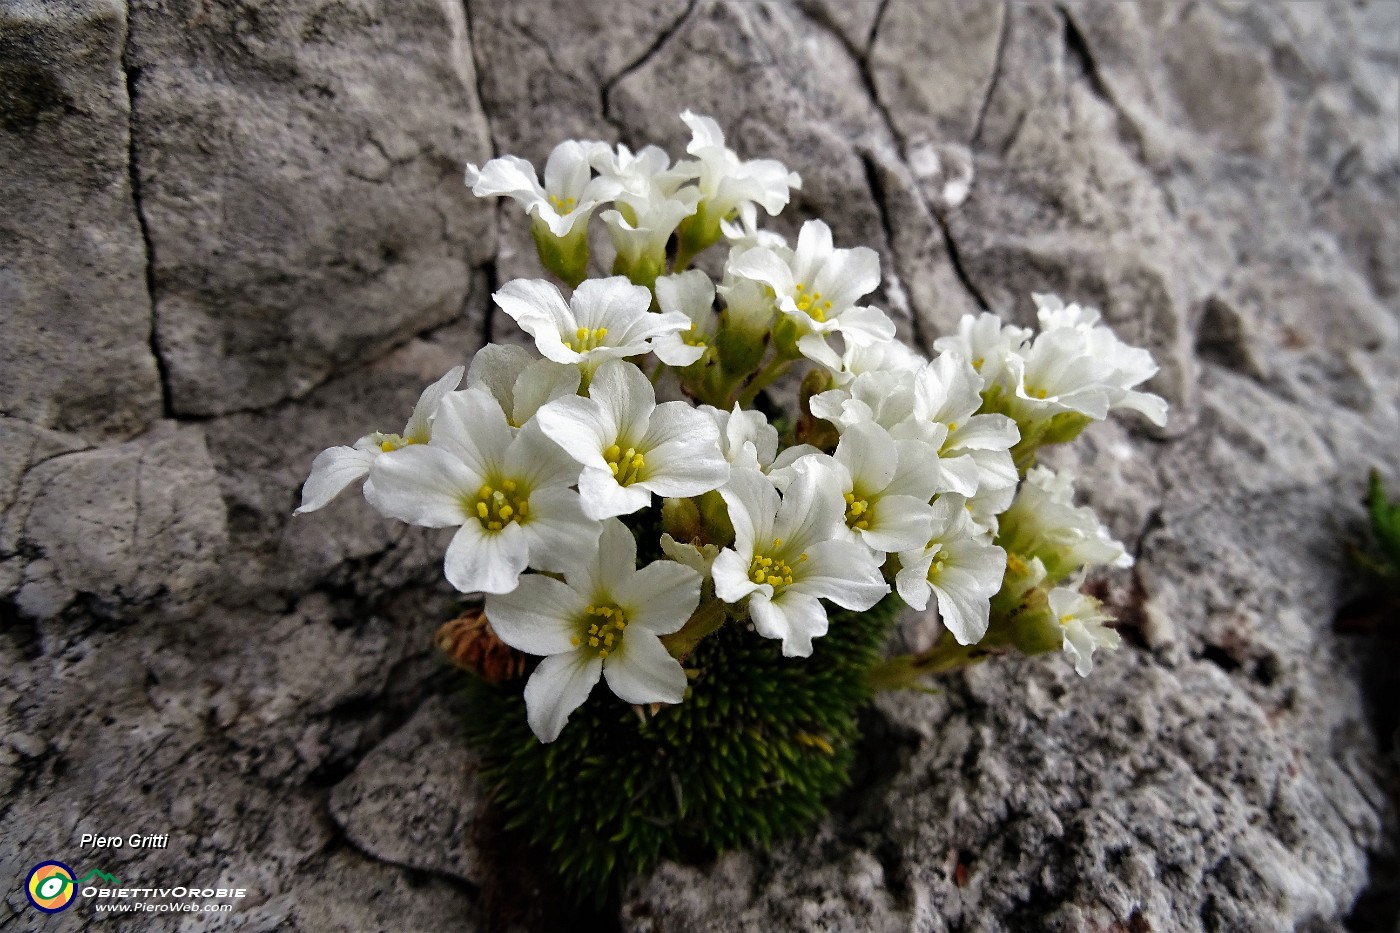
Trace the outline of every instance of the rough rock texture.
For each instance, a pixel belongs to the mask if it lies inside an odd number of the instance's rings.
[[[968,309],[1029,319],[1033,289],[1097,303],[1125,337],[1153,348],[1174,419],[1163,433],[1128,420],[1101,426],[1059,459],[1095,476],[1091,499],[1139,561],[1098,584],[1121,615],[1128,645],[1082,682],[1058,659],[992,664],[949,679],[940,695],[884,697],[870,716],[870,752],[852,790],[810,838],[701,866],[668,865],[632,887],[618,922],[627,930],[1371,930],[1395,925],[1383,896],[1396,853],[1392,737],[1368,684],[1364,643],[1334,634],[1332,620],[1357,587],[1343,550],[1364,528],[1357,500],[1369,466],[1396,476],[1400,452],[1400,4],[842,2],[354,0],[0,2],[0,695],[0,930],[75,929],[98,916],[81,907],[41,923],[18,889],[30,865],[51,857],[144,883],[242,884],[251,892],[232,914],[108,918],[111,929],[473,929],[483,925],[493,867],[474,841],[482,791],[453,732],[452,680],[431,651],[431,631],[458,606],[439,574],[443,536],[383,521],[352,500],[292,521],[298,487],[315,452],[373,429],[398,430],[422,386],[490,339],[511,339],[511,321],[488,311],[493,286],[535,268],[515,207],[474,202],[459,184],[462,164],[507,151],[537,160],[566,135],[682,147],[684,106],[715,115],[742,153],[782,157],[806,182],[784,225],[820,214],[843,243],[878,247],[887,277],[881,295],[910,340],[926,345]],[[79,850],[82,833],[170,833],[168,849]]]

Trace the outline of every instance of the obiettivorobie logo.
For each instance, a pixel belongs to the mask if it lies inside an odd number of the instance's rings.
[[[232,904],[199,905],[189,902],[197,899],[218,898],[240,899],[246,896],[245,888],[182,886],[164,888],[124,886],[116,877],[99,869],[93,869],[79,879],[67,864],[50,860],[34,865],[26,879],[25,893],[32,906],[42,912],[51,914],[60,912],[71,906],[77,895],[102,901],[95,908],[100,911],[184,912],[232,910]],[[187,903],[136,903],[128,900],[143,897],[173,898]]]
[[[120,881],[111,875],[95,869],[79,880],[75,880],[74,873],[66,864],[55,861],[45,861],[33,867],[26,880],[26,894],[31,904],[37,909],[46,913],[57,913],[69,907],[73,901],[78,887],[95,879],[114,885],[120,885]]]

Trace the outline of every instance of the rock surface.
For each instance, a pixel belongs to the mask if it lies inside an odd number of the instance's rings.
[[[431,652],[431,632],[458,604],[440,577],[441,535],[383,521],[352,500],[292,521],[299,483],[318,449],[402,424],[422,386],[514,326],[489,308],[494,284],[534,270],[515,207],[476,202],[460,186],[461,164],[509,151],[536,160],[567,135],[682,148],[684,107],[714,114],[742,153],[783,158],[806,182],[783,225],[822,215],[842,243],[881,250],[886,304],[909,339],[924,345],[979,306],[1026,320],[1033,290],[1096,303],[1125,338],[1151,346],[1164,368],[1153,387],[1174,403],[1168,430],[1115,421],[1059,455],[1097,480],[1089,498],[1139,560],[1100,584],[1122,618],[1128,644],[1083,682],[1058,660],[993,664],[947,680],[940,696],[884,697],[870,716],[871,761],[822,827],[769,853],[735,853],[709,866],[666,865],[632,887],[618,921],[625,930],[1360,930],[1395,924],[1379,897],[1395,855],[1395,781],[1361,646],[1331,624],[1357,587],[1343,549],[1363,532],[1359,493],[1372,465],[1396,479],[1400,439],[1400,6],[1381,0],[1352,4],[834,2],[411,2],[6,0],[0,18],[0,629],[0,930],[38,928],[20,887],[31,864],[54,858],[146,883],[240,884],[250,892],[231,914],[107,918],[112,929],[473,929],[483,925],[491,873],[472,833],[482,792],[452,731],[451,678]],[[78,849],[80,834],[170,833],[168,849]],[[99,915],[73,910],[43,926],[72,930]]]

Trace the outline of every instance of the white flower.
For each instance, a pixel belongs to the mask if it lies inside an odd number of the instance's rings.
[[[853,425],[843,434],[833,456],[819,455],[798,460],[790,470],[817,469],[830,471],[829,482],[844,495],[844,525],[848,539],[861,542],[880,554],[921,548],[929,538],[932,513],[929,503],[941,483],[937,453],[921,441],[910,439],[897,440],[876,423],[870,422]]]
[[[945,477],[944,490],[971,497],[982,491],[1009,489],[1017,484],[1019,476],[1010,452],[1020,436],[1016,423],[1002,414],[981,414],[983,379],[960,353],[944,352],[913,375],[913,417],[894,432],[898,437],[909,431],[938,450]]]
[[[1082,677],[1089,676],[1093,667],[1093,654],[1097,648],[1117,649],[1121,643],[1120,634],[1105,625],[1112,617],[1103,612],[1099,601],[1070,588],[1056,586],[1048,595],[1050,610],[1062,629],[1064,651],[1073,661],[1077,673]]]
[[[894,324],[879,309],[856,306],[856,302],[879,286],[879,255],[871,248],[834,249],[830,228],[823,221],[813,220],[803,224],[795,250],[754,247],[730,258],[730,272],[767,285],[774,291],[779,309],[800,326],[799,350],[819,361],[837,358],[821,336],[839,330],[850,343],[867,344],[892,340],[895,334]]]
[[[490,392],[501,406],[511,426],[518,427],[529,421],[540,407],[556,398],[576,394],[581,380],[580,370],[575,366],[534,358],[523,348],[512,345],[487,344],[477,352],[467,372],[466,383],[467,388],[483,388]]]
[[[695,114],[687,110],[680,117],[692,130],[692,139],[686,151],[697,159],[693,162],[683,163],[696,176],[702,200],[702,210],[717,223],[747,203],[757,203],[771,216],[778,214],[789,201],[791,190],[801,188],[801,178],[777,161],[769,159],[741,160],[734,151],[727,147],[722,130],[712,118]]]
[[[731,248],[744,248],[756,246],[773,248],[787,246],[786,238],[775,231],[760,229],[757,225],[757,205],[753,202],[743,202],[738,209],[733,220],[722,220],[720,226],[723,236],[730,242]]]
[[[956,334],[937,338],[933,347],[940,352],[955,352],[967,359],[983,378],[987,387],[1002,382],[1004,377],[1009,380],[1009,360],[1023,352],[1030,342],[1032,330],[1004,324],[999,317],[987,311],[977,315],[965,315],[960,319]]]
[[[682,313],[651,313],[651,290],[631,283],[622,276],[582,281],[567,304],[558,289],[547,281],[517,279],[505,284],[493,296],[497,304],[534,338],[541,355],[556,362],[581,365],[588,372],[607,359],[640,355],[652,351],[654,341],[663,335],[684,332],[693,322]]]
[[[698,606],[701,578],[695,570],[671,561],[658,561],[636,569],[636,542],[628,529],[615,519],[607,521],[594,555],[564,570],[564,581],[536,574],[525,575],[514,592],[487,597],[485,612],[498,638],[517,650],[545,657],[532,673],[524,691],[529,725],[542,743],[555,741],[573,711],[585,701],[601,676],[616,696],[630,704],[681,703],[688,681],[680,662],[670,656],[658,637],[679,630]]]
[[[731,413],[706,405],[699,406],[698,410],[708,415],[714,420],[719,431],[721,452],[727,462],[733,467],[755,470],[765,470],[772,465],[778,453],[779,437],[777,429],[770,424],[762,412],[755,410],[744,410],[736,403]]]
[[[1078,334],[1083,340],[1084,352],[1109,368],[1110,374],[1105,377],[1109,393],[1110,408],[1136,410],[1158,426],[1165,425],[1167,417],[1167,404],[1161,397],[1148,393],[1136,391],[1135,387],[1155,375],[1158,368],[1149,351],[1125,344],[1107,327],[1100,324],[1100,313],[1095,309],[1072,304],[1067,306],[1056,296],[1035,294],[1034,299],[1038,307],[1038,316],[1043,332],[1068,331]]]
[[[682,368],[698,361],[713,341],[718,323],[718,315],[714,312],[715,290],[714,284],[706,273],[698,269],[657,278],[654,286],[657,303],[664,313],[681,313],[692,322],[687,330],[663,334],[655,339],[653,347],[655,355],[665,364]]]
[[[431,437],[433,417],[443,397],[459,386],[465,367],[457,366],[423,391],[401,435],[373,432],[357,440],[353,446],[336,446],[323,451],[314,459],[310,473],[303,487],[301,504],[293,514],[309,513],[324,507],[352,483],[367,476],[375,459],[380,455],[411,445],[428,443]]]
[[[908,374],[917,371],[928,362],[922,356],[898,340],[891,340],[866,345],[854,344],[846,347],[840,358],[840,367],[829,368],[836,386],[847,386],[855,377],[869,373]]]
[[[693,175],[688,170],[670,168],[670,159],[666,152],[658,147],[649,145],[634,154],[626,145],[618,144],[615,150],[599,142],[591,151],[591,165],[600,172],[600,177],[613,183],[612,199],[625,203],[647,202],[656,196],[671,197]]]
[[[1008,551],[1026,557],[1040,557],[1052,582],[1060,580],[1081,567],[1092,564],[1104,564],[1116,567],[1130,567],[1134,561],[1122,544],[1114,540],[1090,507],[1076,507],[1073,503],[1073,474],[1067,470],[1056,472],[1043,467],[1032,468],[1018,490],[1014,503],[1000,517],[999,540]]]
[[[545,165],[543,186],[539,183],[533,166],[528,161],[509,155],[490,160],[480,169],[470,163],[466,169],[466,183],[477,197],[505,196],[516,200],[531,218],[542,223],[553,236],[562,238],[570,235],[576,226],[586,226],[589,216],[596,207],[616,194],[618,187],[612,180],[592,177],[589,157],[597,145],[571,140],[560,143],[553,149]]]
[[[499,404],[485,390],[472,388],[448,394],[439,406],[431,441],[376,460],[365,495],[381,513],[425,528],[461,526],[447,550],[444,563],[447,580],[461,592],[505,593],[515,588],[520,573],[528,566],[547,571],[564,570],[572,556],[595,546],[601,526],[585,516],[577,493],[567,488],[577,476],[576,464],[542,434],[535,420],[515,432],[508,424]]]
[[[817,394],[810,399],[809,407],[813,415],[832,422],[840,431],[864,422],[873,422],[888,430],[895,430],[913,417],[914,397],[913,391],[914,381],[906,371],[875,371],[861,373],[853,377],[845,386]]]
[[[946,493],[933,503],[932,533],[926,548],[900,553],[901,569],[896,576],[896,587],[901,597],[912,607],[922,610],[927,606],[930,590],[936,596],[940,618],[959,643],[965,645],[979,642],[989,626],[990,600],[1000,589],[1007,564],[1007,554],[973,523],[962,496]]]
[[[575,471],[586,514],[596,519],[627,514],[649,506],[652,493],[667,497],[690,497],[717,488],[727,479],[730,469],[719,451],[719,434],[714,420],[681,401],[657,404],[651,382],[635,365],[619,360],[606,362],[594,373],[587,398],[575,396],[560,398],[541,408],[536,418],[542,430],[583,468]]]
[[[614,272],[628,271],[642,281],[652,282],[665,267],[667,244],[681,221],[696,211],[697,193],[694,188],[683,188],[670,198],[657,193],[647,199],[634,199],[624,208],[605,211],[600,215],[607,227],[617,255]]]
[[[826,598],[849,610],[867,610],[889,591],[873,555],[866,547],[841,538],[842,502],[838,491],[819,470],[798,473],[782,499],[770,481],[755,471],[735,470],[728,484],[721,489],[735,533],[734,547],[723,550],[712,565],[716,596],[730,604],[747,599],[750,616],[758,632],[766,638],[781,639],[784,656],[810,656],[813,638],[826,633],[829,620],[819,598]]]

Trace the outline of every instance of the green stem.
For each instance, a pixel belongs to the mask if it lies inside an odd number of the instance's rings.
[[[791,358],[777,355],[758,371],[751,382],[743,389],[736,401],[744,408],[749,407],[760,392],[779,379],[788,371],[795,360]]]
[[[701,604],[678,632],[661,637],[661,641],[671,656],[682,661],[691,654],[703,639],[718,630],[727,619],[728,605],[717,598],[713,598]]]
[[[894,656],[874,666],[867,675],[871,687],[875,690],[913,689],[919,686],[918,681],[926,676],[940,674],[963,667],[974,665],[998,653],[984,644],[961,645],[946,633],[932,648],[918,654]]]

